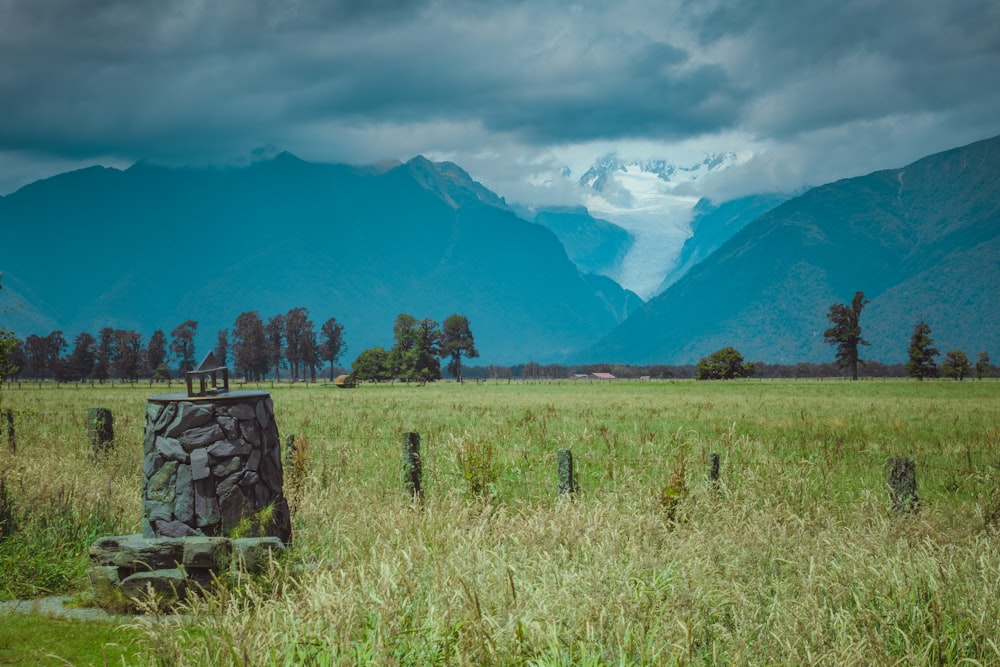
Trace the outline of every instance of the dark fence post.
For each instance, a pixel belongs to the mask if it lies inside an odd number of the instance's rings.
[[[420,499],[423,495],[421,483],[422,469],[420,454],[420,434],[415,432],[408,432],[404,434],[402,449],[402,462],[404,482],[404,487],[409,494],[415,498]]]
[[[717,489],[719,485],[720,469],[720,457],[718,453],[714,452],[710,452],[708,456],[709,460],[709,465],[708,478],[713,489]]]
[[[572,452],[568,449],[559,449],[557,455],[558,477],[558,490],[559,494],[574,494],[576,490]]]
[[[113,418],[110,409],[98,407],[90,407],[88,411],[87,431],[93,455],[96,457],[101,453],[111,448],[113,444],[114,435],[113,428]]]
[[[8,447],[11,453],[16,453],[16,436],[13,411],[8,408],[5,412],[5,418],[6,422]]]
[[[295,434],[290,434],[286,437],[285,446],[285,467],[290,470],[294,466],[296,444],[295,439]]]
[[[900,512],[916,512],[920,506],[916,488],[915,462],[911,459],[900,457],[890,457],[887,462],[887,478],[894,511]]]

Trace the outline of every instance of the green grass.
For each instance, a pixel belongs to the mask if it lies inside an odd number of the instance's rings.
[[[136,641],[137,633],[133,630],[121,627],[114,623],[55,619],[38,616],[14,614],[3,617],[0,623],[0,665],[22,665],[26,667],[76,665],[76,667],[137,664],[140,655]]]
[[[1000,662],[1000,543],[992,526],[1000,512],[1000,382],[812,381],[505,383],[364,386],[351,390],[299,386],[270,388],[282,437],[295,433],[300,452],[295,471],[286,478],[295,535],[293,558],[161,624],[139,619],[132,624],[150,664],[950,664],[990,664]],[[25,555],[0,561],[0,591],[78,591],[86,556],[77,549],[96,532],[135,532],[140,518],[142,420],[149,387],[35,387],[4,390],[4,403],[18,415],[18,453],[0,452],[0,465],[22,526],[53,526],[58,539],[43,540],[21,531],[0,546]],[[916,460],[921,511],[914,516],[891,512],[883,465],[897,454]],[[421,434],[425,500],[417,505],[402,492],[401,439],[410,430]],[[86,408],[99,405],[114,411],[117,448],[94,465],[86,440]],[[579,492],[573,500],[557,496],[556,452],[563,447],[574,453]],[[20,562],[30,557],[64,572],[53,584]],[[721,483],[715,490],[706,479],[709,452],[721,454]],[[664,488],[683,490],[664,504]]]

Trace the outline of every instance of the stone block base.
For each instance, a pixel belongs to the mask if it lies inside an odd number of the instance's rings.
[[[190,595],[209,588],[222,576],[234,569],[255,573],[262,571],[270,558],[280,555],[285,549],[285,544],[277,537],[240,538],[204,537],[150,538],[137,535],[102,537],[90,547],[89,554],[92,566],[88,574],[98,604],[110,611],[120,612],[135,606],[138,601],[147,600],[150,590],[159,606],[168,607]]]

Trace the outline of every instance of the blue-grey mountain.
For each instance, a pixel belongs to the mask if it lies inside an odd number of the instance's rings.
[[[924,158],[903,168],[886,170],[817,187],[780,205],[744,227],[717,250],[578,359],[630,363],[691,363],[725,346],[735,346],[747,359],[778,363],[833,360],[833,350],[823,342],[827,311],[833,303],[847,303],[859,289],[871,300],[862,317],[863,337],[872,344],[861,351],[861,357],[891,363],[904,363],[912,326],[921,318],[931,326],[936,345],[940,350],[963,349],[970,357],[983,350],[996,357],[1000,350],[1000,139],[994,138]]]
[[[317,323],[334,316],[344,325],[349,359],[369,346],[391,344],[393,319],[401,312],[441,320],[455,312],[468,316],[483,363],[512,363],[528,359],[551,361],[598,339],[641,305],[640,299],[606,278],[581,275],[551,231],[513,215],[503,200],[473,180],[456,165],[419,159],[382,169],[314,164],[283,154],[241,169],[177,169],[139,163],[124,171],[95,167],[36,182],[0,199],[0,268],[3,272],[5,323],[22,336],[61,328],[68,337],[107,326],[135,329],[149,336],[157,327],[168,331],[187,318],[199,321],[198,356],[210,350],[217,330],[231,326],[239,312],[256,309],[265,317],[300,306],[308,308]]]

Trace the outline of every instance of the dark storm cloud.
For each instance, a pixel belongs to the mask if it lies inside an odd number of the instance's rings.
[[[1000,59],[1000,4],[992,0],[833,1],[789,2],[782,0],[547,1],[401,0],[397,1],[245,0],[137,2],[130,0],[36,0],[0,3],[0,153],[46,155],[61,159],[97,157],[186,161],[222,159],[268,143],[282,147],[323,146],[316,156],[331,160],[371,159],[372,148],[405,140],[393,158],[422,151],[476,152],[489,142],[536,150],[603,140],[670,141],[733,132],[766,143],[837,144],[861,127],[875,133],[918,125],[923,133],[949,143],[966,134],[998,130],[1000,97],[994,82]]]

